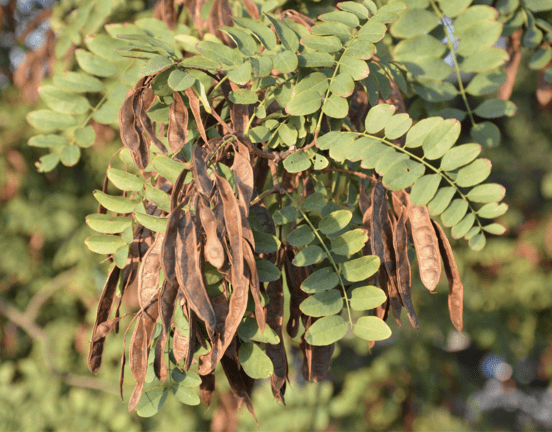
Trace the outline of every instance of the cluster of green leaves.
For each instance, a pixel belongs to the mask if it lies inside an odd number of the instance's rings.
[[[504,66],[509,59],[509,53],[496,45],[500,37],[508,37],[518,29],[523,28],[522,45],[533,52],[530,62],[530,69],[545,70],[544,79],[552,83],[551,67],[547,69],[552,58],[552,50],[549,45],[551,27],[544,19],[534,17],[534,13],[551,10],[552,5],[545,1],[527,1],[511,0],[499,1],[495,8],[493,2],[464,0],[422,0],[408,3],[409,7],[393,25],[390,30],[391,35],[401,41],[392,47],[392,57],[407,66],[412,89],[419,98],[409,112],[416,118],[423,112],[461,121],[468,116],[472,125],[471,136],[477,143],[493,147],[499,145],[501,133],[497,125],[488,120],[516,114],[517,108],[513,102],[496,98],[479,101],[479,97],[494,93],[505,83],[507,76]],[[456,75],[456,86],[448,80],[451,70],[445,59],[452,62]],[[457,95],[462,97],[465,107],[460,109],[453,106]],[[478,99],[475,109],[468,100],[468,96]],[[464,74],[473,74],[466,86]],[[513,75],[510,79],[513,86]]]

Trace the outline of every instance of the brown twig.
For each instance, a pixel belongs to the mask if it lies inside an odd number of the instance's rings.
[[[348,170],[335,168],[326,168],[322,170],[321,169],[321,173],[325,173],[333,171],[346,173],[352,175],[354,175],[363,179],[367,179],[372,181],[372,182],[376,181],[376,177],[372,176],[366,174]]]

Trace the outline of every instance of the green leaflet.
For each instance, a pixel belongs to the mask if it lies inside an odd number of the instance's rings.
[[[396,46],[393,52],[395,58],[401,62],[412,61],[426,57],[441,58],[446,50],[446,46],[436,38],[428,34],[424,34],[418,36],[400,41]]]
[[[298,60],[297,56],[294,52],[285,50],[271,57],[273,68],[280,72],[285,73],[289,73],[293,71],[297,68],[298,64]]]
[[[374,316],[364,316],[359,318],[353,328],[353,331],[355,335],[363,339],[370,341],[377,340],[383,340],[389,338],[391,335],[391,330],[385,322],[379,318]]]
[[[478,156],[481,151],[481,146],[478,144],[465,144],[451,148],[444,156],[441,161],[441,169],[445,171],[451,171],[461,167],[471,162]]]
[[[201,383],[201,379],[198,375],[193,372],[183,370],[178,368],[172,369],[171,378],[180,385],[188,387],[199,387]]]
[[[269,15],[266,16],[274,26],[277,34],[281,42],[285,48],[293,53],[299,50],[299,40],[297,36],[293,30],[284,22],[275,19]]]
[[[312,27],[310,31],[312,34],[321,35],[330,35],[337,36],[340,40],[344,42],[350,39],[351,35],[351,28],[346,25],[341,23],[327,22],[319,22]]]
[[[502,31],[502,23],[495,21],[479,21],[465,28],[465,30],[460,32],[454,31],[454,34],[460,39],[457,51],[458,55],[464,56],[477,55],[474,53],[486,47],[492,47],[498,40]]]
[[[128,218],[124,217],[120,217],[103,214],[93,214],[86,217],[85,220],[89,227],[98,232],[102,233],[111,234],[120,233],[131,226],[132,220]]]
[[[293,205],[283,207],[283,208],[274,212],[272,216],[275,224],[278,225],[284,225],[288,223],[293,222],[300,216],[297,210]]]
[[[458,91],[452,83],[445,81],[441,81],[426,79],[421,79],[414,83],[414,88],[420,97],[429,102],[437,103],[438,102],[442,102],[454,99],[458,95]]]
[[[359,81],[365,78],[369,75],[370,71],[368,64],[364,60],[360,60],[350,55],[345,54],[341,57],[340,61],[339,70],[342,73],[348,73],[355,81]]]
[[[68,145],[63,148],[60,156],[60,160],[64,166],[73,166],[77,164],[80,158],[81,151],[79,147],[75,145]]]
[[[349,27],[354,28],[358,27],[360,23],[358,18],[355,14],[344,11],[335,11],[329,12],[318,16],[318,19],[322,21],[326,21],[334,23],[341,23]]]
[[[154,157],[153,163],[153,167],[157,172],[170,181],[174,184],[177,178],[186,166],[183,163],[173,159],[163,156],[158,156]]]
[[[367,116],[365,120],[365,124],[366,132],[373,134],[383,130],[397,109],[393,106],[388,104],[379,104],[374,107],[369,111]]]
[[[429,174],[431,175],[426,175],[418,179],[414,184],[411,191],[410,197],[413,204],[419,206],[424,206],[434,197],[437,190],[441,181],[441,175],[437,174]]]
[[[484,102],[475,109],[474,112],[477,115],[484,118],[498,118],[504,116],[512,117],[516,113],[517,109],[516,105],[510,101],[505,101],[501,99],[492,99]]]
[[[299,151],[291,154],[285,159],[283,163],[286,170],[291,173],[295,173],[304,171],[308,169],[312,164],[308,156],[303,151]]]
[[[306,247],[297,253],[292,262],[295,266],[302,267],[306,267],[317,263],[321,261],[327,257],[326,253],[322,249],[321,247],[315,245],[311,245]]]
[[[281,276],[279,269],[272,262],[265,260],[256,260],[257,271],[258,273],[259,282],[270,282],[278,280]]]
[[[505,194],[505,188],[501,185],[494,183],[490,183],[477,186],[470,191],[467,196],[470,201],[482,203],[487,203],[496,202],[502,200]]]
[[[378,141],[376,141],[369,145],[364,151],[361,155],[361,165],[363,168],[370,169],[374,168],[379,160],[387,153],[395,153],[393,148]]]
[[[237,84],[243,85],[250,81],[251,77],[252,69],[250,62],[246,61],[241,65],[233,70],[228,72],[228,76],[231,81]]]
[[[387,297],[382,289],[374,286],[363,286],[353,289],[351,292],[350,304],[352,309],[357,311],[373,309],[382,304],[387,300]]]
[[[161,190],[154,187],[149,184],[146,184],[145,195],[147,199],[153,203],[158,207],[167,212],[170,212],[170,199],[169,195]]]
[[[238,104],[249,105],[254,104],[258,102],[258,97],[256,93],[251,90],[247,89],[240,89],[229,92],[229,100],[233,103]]]
[[[343,307],[343,300],[342,295],[337,289],[331,289],[331,290],[318,293],[309,297],[302,302],[299,307],[304,314],[315,317],[330,316],[340,312]]]
[[[357,3],[353,1],[347,1],[343,2],[337,3],[337,7],[342,10],[355,14],[359,19],[367,19],[369,15],[369,12],[367,8],[361,4]]]
[[[257,21],[253,20],[249,18],[242,18],[232,17],[232,20],[241,27],[245,28],[251,31],[256,38],[269,50],[274,50],[277,44],[276,37],[272,31],[267,27]]]
[[[94,142],[96,138],[94,128],[91,125],[83,127],[79,127],[74,130],[74,136],[76,144],[83,148],[90,147]]]
[[[349,105],[346,98],[334,94],[326,98],[322,107],[322,112],[329,117],[338,119],[345,118],[349,111]]]
[[[479,123],[473,126],[470,132],[470,134],[475,141],[482,145],[485,145],[489,147],[495,147],[499,145],[500,139],[500,131],[498,127],[493,123],[486,121],[485,122]]]
[[[194,406],[200,404],[200,399],[198,395],[191,389],[185,385],[177,384],[172,389],[174,396],[181,402],[187,405]]]
[[[168,79],[167,83],[171,90],[176,91],[184,91],[189,88],[195,83],[196,79],[194,76],[188,74],[180,69],[176,69],[171,72]]]
[[[280,242],[277,237],[276,237],[271,234],[266,233],[261,231],[253,231],[253,235],[255,244],[255,253],[272,253],[277,251],[280,246]]]
[[[409,130],[406,136],[406,140],[405,147],[415,148],[422,146],[424,141],[426,137],[431,131],[434,128],[440,123],[442,122],[442,119],[435,117],[424,119],[421,120]]]
[[[236,27],[227,27],[221,27],[220,30],[227,34],[231,36],[234,41],[235,41],[238,48],[242,53],[248,56],[252,56],[257,53],[258,50],[257,43],[252,36]]]
[[[153,57],[149,60],[146,63],[139,71],[140,76],[152,75],[153,74],[160,71],[160,70],[173,65],[172,61],[166,57],[162,55],[157,56]]]
[[[257,379],[265,379],[271,377],[274,372],[273,364],[269,357],[265,354],[257,344],[246,342],[241,344],[238,353],[240,363],[245,373],[252,378]]]
[[[121,197],[108,195],[98,190],[93,193],[96,199],[102,206],[111,211],[118,213],[124,214],[133,212],[137,204],[137,202],[125,197]]]
[[[378,270],[380,265],[380,259],[376,256],[363,256],[363,257],[348,261],[343,264],[343,275],[347,281],[352,282],[359,282],[364,280],[371,276]]]
[[[84,114],[89,110],[90,106],[89,102],[85,97],[63,91],[53,86],[45,85],[41,87],[40,92],[41,99],[45,101],[49,108],[56,112],[67,114]]]
[[[349,148],[353,143],[358,136],[358,134],[354,133],[342,133],[339,135],[337,135],[335,140],[331,143],[330,152],[330,157],[336,161],[340,162],[344,161],[348,152]]]
[[[361,229],[355,229],[345,233],[333,240],[331,247],[332,251],[333,252],[339,255],[350,255],[354,254],[362,249],[368,239],[368,235]]]
[[[424,155],[427,159],[431,160],[440,159],[454,144],[460,135],[461,127],[459,121],[452,119],[444,120],[438,124],[428,133],[423,142],[423,147]]]
[[[317,91],[313,90],[308,90],[297,94],[293,95],[289,101],[286,105],[285,109],[288,114],[293,115],[306,115],[311,114],[317,111],[320,107],[322,103],[320,95]]]
[[[250,340],[263,343],[277,344],[280,342],[280,338],[274,330],[268,326],[265,327],[264,333],[261,333],[256,318],[246,317],[243,319],[238,327],[237,332],[241,339],[247,342]]]
[[[396,139],[404,135],[410,128],[412,124],[412,120],[409,115],[405,113],[400,113],[402,114],[397,114],[391,117],[385,126],[385,137],[391,140]]]
[[[412,185],[417,180],[425,174],[425,166],[415,161],[408,159],[394,165],[386,171],[383,180],[384,185],[388,188],[395,191],[402,190]]]
[[[306,212],[315,212],[320,210],[326,205],[327,201],[322,193],[318,192],[313,193],[315,194],[310,195],[304,199],[301,205],[302,209]]]
[[[320,52],[327,53],[333,53],[341,50],[342,46],[341,42],[339,38],[331,35],[329,36],[309,35],[301,39],[301,44],[306,47]]]
[[[168,390],[163,388],[155,387],[149,390],[148,390],[143,393],[141,398],[136,407],[136,411],[139,416],[146,418],[154,416],[161,408],[165,402],[168,395]]]
[[[494,223],[483,227],[483,230],[492,234],[497,235],[502,235],[506,231],[505,227],[497,223]]]
[[[487,159],[476,159],[476,160],[463,168],[459,170],[456,178],[456,182],[458,186],[463,187],[475,186],[485,180],[489,176],[491,169],[491,162]]]
[[[89,249],[93,252],[100,254],[113,254],[121,247],[127,245],[120,236],[104,235],[102,236],[92,236],[85,239],[85,243]]]
[[[401,38],[409,38],[428,33],[436,27],[439,23],[439,18],[433,11],[418,9],[407,9],[391,27],[390,31],[393,36]]]
[[[36,110],[28,113],[26,118],[28,123],[36,129],[52,130],[57,129],[66,129],[77,124],[75,118],[67,114],[58,113],[48,110]]]
[[[108,77],[116,74],[118,70],[116,65],[110,61],[99,57],[86,51],[82,49],[77,49],[75,52],[75,56],[78,63],[82,70],[92,75],[103,77]]]
[[[321,72],[313,72],[305,77],[298,81],[293,91],[295,95],[299,94],[308,90],[312,90],[317,92],[321,96],[323,96],[328,88],[329,85],[327,76]]]
[[[486,243],[486,238],[484,234],[483,233],[479,233],[474,236],[470,239],[468,245],[469,243],[470,248],[474,250],[475,251],[479,251],[483,249]]]
[[[60,158],[59,154],[49,154],[41,157],[37,168],[39,172],[49,172],[51,171],[56,167],[60,160]]]
[[[125,191],[141,191],[145,183],[145,179],[134,174],[128,173],[128,172],[113,168],[107,169],[107,175],[110,181],[119,189]]]
[[[505,82],[506,76],[506,72],[501,69],[496,69],[480,73],[474,76],[466,88],[466,92],[472,95],[476,96],[480,96],[491,93],[499,89],[501,85]]]
[[[377,162],[375,168],[377,173],[383,176],[385,175],[387,171],[400,162],[402,162],[409,159],[409,156],[403,153],[400,153],[392,149],[392,151],[386,152]]]
[[[370,42],[375,43],[379,42],[384,36],[387,30],[385,24],[371,20],[370,20],[361,27],[357,35],[358,39],[362,41],[366,41]]]
[[[468,209],[468,202],[463,199],[454,199],[450,204],[446,210],[441,214],[441,219],[445,227],[451,227],[455,225],[462,220]]]
[[[480,208],[477,212],[479,217],[489,219],[493,219],[503,215],[508,209],[508,205],[504,203],[500,204],[496,202],[494,203],[489,203]]]
[[[324,268],[317,270],[311,274],[308,278],[304,280],[300,288],[307,293],[312,294],[329,290],[333,288],[338,285],[339,279],[337,275],[331,267],[324,267]]]
[[[464,58],[460,65],[462,71],[468,73],[481,72],[497,68],[505,63],[509,57],[507,52],[500,48],[491,47],[482,49],[477,52],[477,55],[474,55]]]
[[[145,227],[155,232],[161,232],[161,233],[165,232],[168,220],[167,217],[157,217],[141,213],[136,212],[135,215],[136,220]]]
[[[29,139],[28,144],[30,146],[44,148],[60,146],[64,146],[68,144],[67,139],[59,135],[36,135]]]
[[[343,229],[348,225],[352,218],[352,212],[348,210],[338,210],[329,214],[322,219],[319,223],[318,227],[321,232],[325,234],[332,234],[337,232]]]
[[[287,241],[292,245],[298,247],[305,246],[309,244],[314,240],[315,236],[311,228],[307,225],[303,225],[298,227],[288,235]]]
[[[448,206],[450,202],[456,191],[456,189],[452,187],[444,187],[439,189],[437,193],[433,199],[429,202],[428,207],[431,216],[436,216],[442,213]]]
[[[305,340],[310,344],[316,346],[322,346],[329,345],[339,340],[344,337],[348,330],[348,325],[341,316],[329,316],[318,319],[308,330],[305,334]]]
[[[104,86],[102,82],[96,78],[85,73],[79,72],[66,72],[62,75],[54,75],[53,78],[54,85],[63,90],[77,93],[94,92],[99,92],[103,90]]]
[[[456,239],[464,237],[472,227],[475,221],[475,215],[472,213],[468,213],[462,220],[452,227],[451,232],[451,236]]]
[[[314,52],[312,53],[302,53],[298,58],[298,62],[299,66],[304,67],[308,67],[312,68],[317,67],[332,67],[334,64],[334,59],[332,55],[328,53],[324,52]]]

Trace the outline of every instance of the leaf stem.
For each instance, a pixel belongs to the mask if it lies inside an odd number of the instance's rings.
[[[339,282],[342,287],[348,314],[349,324],[353,327],[352,317],[349,302],[347,295],[346,289],[337,265],[331,256],[330,252],[317,230],[312,223],[306,214],[287,191],[284,192],[290,200],[291,202],[301,214],[321,244],[325,251],[327,256],[331,263],[339,279]]]
[[[447,34],[447,44],[451,54],[453,61],[459,87],[460,93],[466,107],[469,116],[473,127],[476,124],[473,115],[472,111],[467,100],[466,94],[461,77],[461,73],[455,53],[453,44],[451,40],[453,36],[448,27],[445,23],[443,15],[440,11],[436,5],[434,0],[430,0],[432,6],[435,12],[439,17],[443,23]]]

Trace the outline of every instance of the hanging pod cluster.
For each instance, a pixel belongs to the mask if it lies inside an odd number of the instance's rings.
[[[399,65],[377,58],[376,44],[386,35],[386,24],[398,20],[406,5],[397,2],[378,9],[372,1],[339,3],[340,10],[320,15],[318,23],[292,10],[261,18],[234,17],[234,25],[217,29],[233,41],[235,48],[205,39],[194,44],[195,55],[185,54],[152,36],[128,32],[120,37],[135,44],[131,50],[149,54],[133,87],[128,90],[117,114],[123,148],[119,155],[127,170],[109,167],[103,190],[93,193],[100,204],[98,214],[88,216],[87,224],[100,234],[85,239],[89,249],[108,256],[113,265],[100,299],[88,364],[93,374],[99,370],[106,334],[118,329],[122,295],[136,289],[139,305],[129,349],[130,369],[136,383],[128,408],[150,416],[161,407],[170,389],[183,404],[200,403],[192,387],[199,387],[201,399],[209,406],[215,392],[215,369],[220,364],[236,397],[253,412],[250,396],[255,379],[270,379],[274,397],[284,403],[288,366],[284,332],[293,339],[303,355],[302,374],[306,380],[320,381],[327,375],[335,343],[351,332],[370,343],[390,337],[391,331],[386,323],[389,307],[399,323],[402,306],[414,327],[419,327],[411,296],[412,277],[408,246],[414,244],[421,282],[432,291],[440,280],[442,260],[449,283],[449,311],[455,328],[462,330],[462,285],[451,247],[442,228],[430,216],[438,216],[455,238],[465,237],[475,251],[485,246],[485,232],[499,234],[505,230],[498,224],[483,225],[483,221],[505,213],[504,188],[494,183],[480,184],[490,175],[490,161],[479,158],[480,144],[455,145],[461,130],[458,120],[434,117],[414,123],[405,111],[400,89],[406,91],[405,77]],[[285,289],[289,291],[289,321],[284,322]],[[123,191],[121,196],[109,194],[110,184]],[[126,355],[123,347],[121,394]],[[254,3],[246,2],[249,13],[254,16]]]

